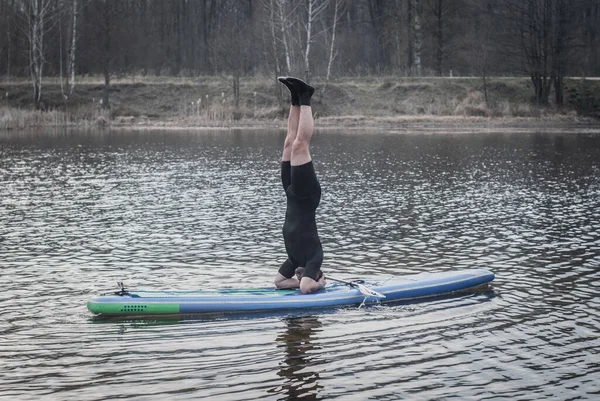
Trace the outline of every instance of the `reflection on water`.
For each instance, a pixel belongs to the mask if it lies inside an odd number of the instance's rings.
[[[600,136],[547,134],[423,135],[321,131],[315,135],[312,153],[324,192],[317,220],[325,252],[324,272],[340,277],[381,276],[467,268],[488,268],[496,273],[495,298],[485,291],[413,304],[317,311],[294,316],[268,314],[225,316],[198,319],[94,321],[84,306],[90,295],[115,290],[117,280],[129,287],[192,289],[196,288],[269,285],[285,255],[281,233],[285,204],[279,180],[279,162],[284,131],[143,131],[127,132],[0,133],[0,262],[3,290],[0,294],[0,398],[104,400],[119,398],[163,399],[292,399],[297,396],[318,399],[596,399],[600,392],[597,350],[600,346]]]
[[[285,357],[278,375],[284,379],[284,383],[276,388],[273,392],[285,395],[285,399],[292,400],[298,399],[319,400],[318,394],[320,389],[318,367],[314,365],[313,359],[321,350],[315,337],[320,330],[321,324],[317,316],[306,316],[304,317],[291,317],[284,320],[286,327],[283,333],[275,339],[284,351]]]

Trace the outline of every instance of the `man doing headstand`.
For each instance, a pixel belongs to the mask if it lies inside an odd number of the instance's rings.
[[[298,78],[288,77],[281,77],[277,79],[289,88],[291,95],[291,104],[288,122],[287,135],[285,140],[281,162],[281,177],[287,200],[287,206],[283,234],[288,259],[282,264],[275,278],[276,288],[299,288],[304,293],[311,293],[325,287],[325,278],[320,269],[323,259],[323,252],[317,229],[315,218],[315,211],[320,202],[321,190],[308,149],[313,132],[314,125],[310,101],[314,88]]]

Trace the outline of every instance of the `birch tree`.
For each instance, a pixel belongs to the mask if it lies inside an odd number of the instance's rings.
[[[44,36],[49,27],[52,8],[52,0],[24,0],[21,4],[21,12],[25,15],[27,40],[29,44],[28,54],[29,60],[29,68],[33,89],[33,98],[37,109],[40,108],[41,104],[43,69],[45,63],[44,52]]]
[[[340,14],[344,14],[342,8],[344,4],[344,0],[334,0],[334,12],[333,21],[331,29],[331,37],[328,60],[326,76],[325,82],[322,89],[321,94],[321,99],[324,95],[331,75],[332,64],[337,54],[336,47],[336,35],[337,25],[339,18]]]
[[[280,62],[278,57],[276,28],[275,23],[276,19],[275,0],[263,0],[263,6],[266,10],[269,16],[269,25],[268,23],[269,30],[271,50],[275,69],[275,74],[276,76],[280,75],[281,69]]]
[[[283,47],[283,55],[285,62],[285,71],[288,75],[292,71],[293,59],[293,55],[291,47],[290,32],[293,26],[293,19],[290,17],[296,12],[298,3],[289,4],[286,0],[263,0],[263,6],[268,16],[268,22],[270,42],[270,46],[272,50],[275,65],[278,73],[282,72],[282,68],[280,62],[279,49]]]
[[[307,18],[304,25],[306,34],[306,38],[303,55],[305,72],[305,80],[309,83],[311,74],[310,67],[310,56],[311,46],[317,35],[314,31],[315,24],[317,19],[327,7],[329,0],[307,0],[306,7],[307,5]]]
[[[74,90],[75,86],[76,60],[77,29],[78,4],[78,0],[73,0],[71,11],[71,37],[68,60],[68,65],[67,69],[68,79],[69,93],[72,94]]]
[[[409,0],[412,5],[412,14],[413,18],[412,25],[412,30],[413,34],[412,39],[413,42],[411,47],[413,52],[412,56],[412,60],[414,67],[415,72],[419,77],[422,73],[421,58],[421,53],[423,40],[422,36],[421,15],[421,0]]]
[[[290,22],[290,13],[287,13],[285,9],[286,4],[286,0],[276,0],[278,7],[279,15],[280,19],[281,39],[284,48],[284,52],[287,70],[288,75],[292,69],[292,54],[290,50],[290,44],[288,39],[289,31],[292,25]]]

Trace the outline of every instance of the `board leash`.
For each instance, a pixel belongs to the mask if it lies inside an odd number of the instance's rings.
[[[348,281],[340,279],[327,275],[326,278],[338,282],[345,284],[358,289],[365,296],[365,300],[368,298],[375,298],[379,300],[386,298],[386,296],[362,284],[355,281]],[[363,303],[364,305],[364,300]]]

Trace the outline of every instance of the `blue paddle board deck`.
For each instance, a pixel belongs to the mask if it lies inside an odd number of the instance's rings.
[[[215,313],[235,313],[273,311],[315,308],[326,308],[382,302],[385,303],[433,297],[467,290],[487,284],[494,280],[494,273],[481,269],[455,271],[365,279],[362,284],[384,295],[385,299],[380,300],[366,298],[357,288],[344,284],[336,283],[328,284],[324,289],[312,294],[303,294],[298,290],[279,290],[271,288],[249,289],[225,289],[186,291],[163,291],[129,290],[118,293],[96,296],[88,301],[87,307],[91,312],[104,316],[184,315]]]

